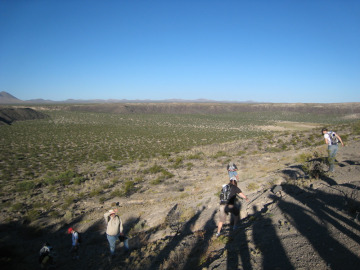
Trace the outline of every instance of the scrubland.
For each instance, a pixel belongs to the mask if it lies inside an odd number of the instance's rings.
[[[58,250],[58,268],[68,270],[71,264],[65,260],[66,244],[60,239],[67,238],[63,233],[69,225],[74,226],[87,235],[87,246],[98,246],[81,262],[76,262],[73,267],[93,269],[178,269],[198,269],[207,268],[224,269],[230,265],[256,269],[264,268],[260,261],[266,252],[261,244],[251,243],[247,244],[247,262],[236,260],[227,254],[242,249],[234,244],[239,236],[222,236],[217,239],[212,239],[216,223],[216,212],[220,187],[227,180],[226,165],[233,160],[240,168],[240,187],[255,202],[258,209],[247,207],[242,209],[244,231],[258,219],[265,204],[272,204],[275,199],[261,198],[276,185],[302,190],[306,187],[339,180],[326,174],[326,152],[320,130],[324,125],[337,130],[346,143],[357,145],[360,129],[359,121],[348,113],[310,112],[291,110],[250,111],[211,113],[122,113],[61,109],[61,107],[43,106],[39,109],[50,118],[28,121],[19,121],[7,126],[0,126],[1,227],[14,231],[1,238],[2,250],[14,247],[18,249],[3,257],[11,268],[16,264],[12,258],[17,254],[25,255],[19,263],[19,269],[32,269],[26,267],[34,258],[41,242],[48,238]],[[132,251],[128,258],[118,258],[123,266],[109,264],[106,259],[107,243],[103,235],[104,225],[100,216],[115,202],[119,202],[127,234],[131,237]],[[20,248],[6,237],[16,238],[16,230],[22,230],[28,234],[26,244],[32,241],[37,244],[30,249]],[[279,220],[281,229],[290,224],[291,214]],[[358,157],[354,154],[348,161],[358,166]],[[351,215],[356,215],[358,205],[354,204]],[[181,246],[182,241],[190,247],[188,251]],[[350,182],[357,179],[342,179],[341,183]],[[357,201],[356,195],[349,193],[352,200]],[[294,265],[293,258],[289,254],[288,259]],[[352,225],[354,231],[358,230],[358,225]],[[197,255],[196,260],[189,252]],[[229,232],[229,227],[225,226],[225,231]],[[242,236],[242,246],[246,237]]]

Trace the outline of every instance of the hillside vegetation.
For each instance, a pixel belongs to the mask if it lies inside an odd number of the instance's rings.
[[[349,183],[338,188],[332,202],[328,202],[325,195],[332,193],[331,189],[321,191],[324,196],[320,205],[343,209],[341,214],[332,214],[351,227],[344,235],[356,242],[359,230],[356,213],[360,210],[358,206],[357,185],[351,177],[358,175],[359,157],[355,150],[358,145],[360,126],[352,105],[346,108],[339,104],[347,113],[329,114],[335,110],[330,106],[321,112],[302,112],[289,105],[286,110],[276,109],[204,113],[188,111],[183,113],[153,111],[124,113],[99,109],[104,105],[84,106],[68,106],[31,107],[51,117],[32,121],[22,121],[0,127],[1,137],[0,169],[1,189],[1,241],[2,261],[12,269],[35,269],[37,254],[42,242],[49,240],[57,251],[57,268],[63,269],[225,269],[230,266],[241,266],[246,269],[262,269],[261,257],[269,256],[267,242],[252,235],[254,231],[270,233],[272,243],[284,242],[296,235],[312,237],[311,232],[299,225],[298,219],[312,220],[306,213],[320,211],[315,202],[323,183],[330,186]],[[233,235],[229,226],[225,226],[225,234],[219,238],[214,238],[217,216],[219,187],[227,181],[226,164],[232,160],[240,166],[240,186],[253,202],[242,209],[243,227],[240,234]],[[108,248],[104,233],[103,213],[115,202],[120,202],[119,207],[132,248],[129,256],[121,256],[111,263],[107,260]],[[286,259],[281,267],[292,266],[326,269],[328,262],[338,265],[326,251],[322,260],[309,258],[306,252],[323,251],[316,245],[299,238],[296,244],[279,257]],[[326,150],[319,130],[324,125],[334,128],[351,147],[341,151],[347,152],[340,163],[343,170],[334,176],[326,175]],[[82,249],[82,260],[74,263],[68,260],[67,253],[70,241],[64,233],[69,225],[74,226],[85,235],[86,240]],[[351,255],[357,244],[333,244],[331,248],[350,252],[348,258],[359,260],[358,255]],[[282,184],[284,197],[271,193],[273,186]],[[303,247],[303,262],[293,253]],[[299,216],[288,210],[298,207]],[[315,198],[314,204],[307,202],[308,198]],[[310,209],[306,210],[298,204],[306,204]],[[269,259],[268,266],[274,267],[274,262]],[[350,239],[335,240],[342,243]],[[241,257],[231,257],[233,252]],[[317,171],[316,162],[322,167]]]

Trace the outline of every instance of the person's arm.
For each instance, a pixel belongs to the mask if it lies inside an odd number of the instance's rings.
[[[76,247],[79,243],[79,237],[78,232],[75,232],[74,235],[75,245]]]
[[[120,235],[124,235],[123,232],[123,226],[122,221],[119,215],[119,224],[120,222],[119,227]]]
[[[246,195],[241,192],[239,193],[238,194],[238,195],[247,201],[249,201],[249,200]]]
[[[106,212],[104,215],[105,222],[108,223],[109,218],[110,214],[109,212]]]
[[[336,132],[335,135],[339,141],[340,141],[342,146],[344,146],[344,144],[340,136],[339,136]]]
[[[325,134],[324,136],[325,144],[329,145],[329,144],[330,140],[329,142],[330,139],[328,134]]]

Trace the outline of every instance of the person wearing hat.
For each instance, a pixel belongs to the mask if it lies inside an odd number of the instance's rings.
[[[226,203],[222,204],[220,204],[220,218],[216,235],[218,237],[220,234],[223,225],[226,221],[227,216],[229,212],[233,214],[234,216],[234,223],[233,228],[234,230],[238,228],[237,225],[238,219],[239,221],[240,209],[235,205],[237,195],[238,195],[247,201],[248,201],[248,199],[246,195],[245,196],[237,185],[237,181],[236,177],[232,177],[229,184],[228,184],[230,188],[230,193],[228,197],[229,198]]]
[[[116,214],[118,210],[116,209],[112,209],[107,212],[104,215],[105,220],[107,225],[106,233],[108,242],[109,242],[111,256],[113,257],[115,254],[116,241],[119,239],[119,236],[125,238],[123,232],[123,226],[121,218]],[[128,250],[128,244],[126,239],[124,243],[126,250]]]
[[[72,259],[79,259],[79,245],[80,245],[79,241],[79,237],[78,232],[76,232],[71,226],[67,231],[68,234],[71,234],[72,238],[72,246],[70,252],[72,255]]]

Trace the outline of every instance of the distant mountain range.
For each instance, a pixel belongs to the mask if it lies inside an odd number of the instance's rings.
[[[86,100],[74,99],[69,99],[62,101],[58,101],[39,99],[23,100],[19,99],[8,93],[3,90],[0,94],[0,104],[59,104],[69,104],[92,103],[144,103],[155,102],[178,103],[235,103],[257,103],[253,101],[245,101],[241,102],[231,101],[217,101],[205,99],[188,100],[180,99],[153,100],[138,100],[116,99],[109,99],[105,100],[101,99]]]

